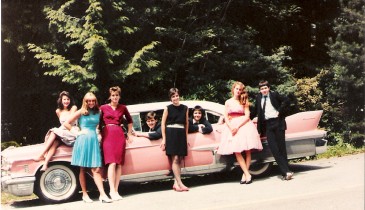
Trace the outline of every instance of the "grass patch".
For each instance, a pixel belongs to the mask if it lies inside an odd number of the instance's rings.
[[[15,196],[11,194],[9,194],[5,192],[1,192],[1,204],[7,204],[7,205],[11,204],[16,201],[20,201],[31,200],[38,198],[35,194],[33,194],[29,196],[23,196],[21,197]]]
[[[342,143],[342,142],[338,144],[333,146],[328,146],[327,150],[325,153],[319,154],[316,157],[316,159],[327,158],[335,157],[339,157],[343,156],[356,154],[365,152],[365,146],[360,147],[358,148],[353,146],[353,145],[346,143]]]

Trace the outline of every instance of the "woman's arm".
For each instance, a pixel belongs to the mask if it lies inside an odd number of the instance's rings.
[[[73,105],[70,110],[71,114],[75,113],[77,110],[77,106],[75,105]]]
[[[186,138],[188,136],[189,124],[189,110],[187,106],[186,117],[185,128],[186,134]]]
[[[132,138],[129,137],[132,136],[133,123],[128,123],[127,138],[128,143],[132,143]]]
[[[61,111],[58,107],[55,112],[56,112],[57,117],[60,118],[60,115]]]
[[[165,107],[162,117],[161,121],[161,125],[162,141],[160,147],[163,149],[161,150],[165,150],[166,138],[166,122],[168,114],[167,107]]]
[[[71,130],[72,126],[71,127],[71,123],[78,119],[81,115],[81,110],[82,109],[78,110],[65,121],[62,125],[62,127],[63,125],[66,129]]]
[[[231,127],[228,113],[228,99],[225,103],[225,109],[224,116],[225,122],[227,126],[230,130],[232,133],[234,128]]]
[[[239,125],[237,129],[241,128],[241,127],[247,123],[250,119],[250,116],[249,103],[247,102],[244,107],[244,111],[245,115],[242,117],[242,121]]]

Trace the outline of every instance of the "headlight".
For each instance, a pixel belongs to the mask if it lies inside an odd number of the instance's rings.
[[[1,177],[4,177],[8,175],[8,171],[4,170],[1,170]]]

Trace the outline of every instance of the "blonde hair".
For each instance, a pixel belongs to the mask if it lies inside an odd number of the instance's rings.
[[[93,92],[90,92],[86,93],[83,99],[81,110],[81,113],[84,115],[88,115],[91,110],[93,113],[98,113],[99,111],[99,107],[98,102],[96,97]],[[95,100],[95,106],[91,109],[88,107],[88,103],[86,102],[89,100]]]

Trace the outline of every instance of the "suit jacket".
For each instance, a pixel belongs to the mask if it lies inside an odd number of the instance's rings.
[[[162,136],[161,126],[160,124],[156,124],[155,127],[150,130],[149,128],[145,128],[144,127],[143,132],[148,132],[148,136],[150,137],[147,137],[151,140],[157,140],[163,137]]]
[[[208,134],[212,132],[213,130],[212,126],[211,125],[207,120],[203,119],[197,124],[195,124],[193,123],[193,119],[189,119],[189,124],[188,133],[192,133],[197,132],[199,131],[199,127],[198,124],[202,124],[206,127],[202,128],[202,133],[204,134]]]
[[[287,108],[289,107],[289,102],[288,98],[274,91],[270,91],[269,97],[272,104],[275,109],[279,112],[279,117],[278,115],[279,121],[279,128],[283,130],[286,130],[286,124],[285,120]],[[262,101],[263,97],[261,93],[256,96],[256,99],[255,106],[251,114],[251,118],[255,117],[256,116],[258,117],[257,126],[258,131],[260,134],[264,134],[264,127],[265,119],[263,111],[261,104],[261,99]]]

